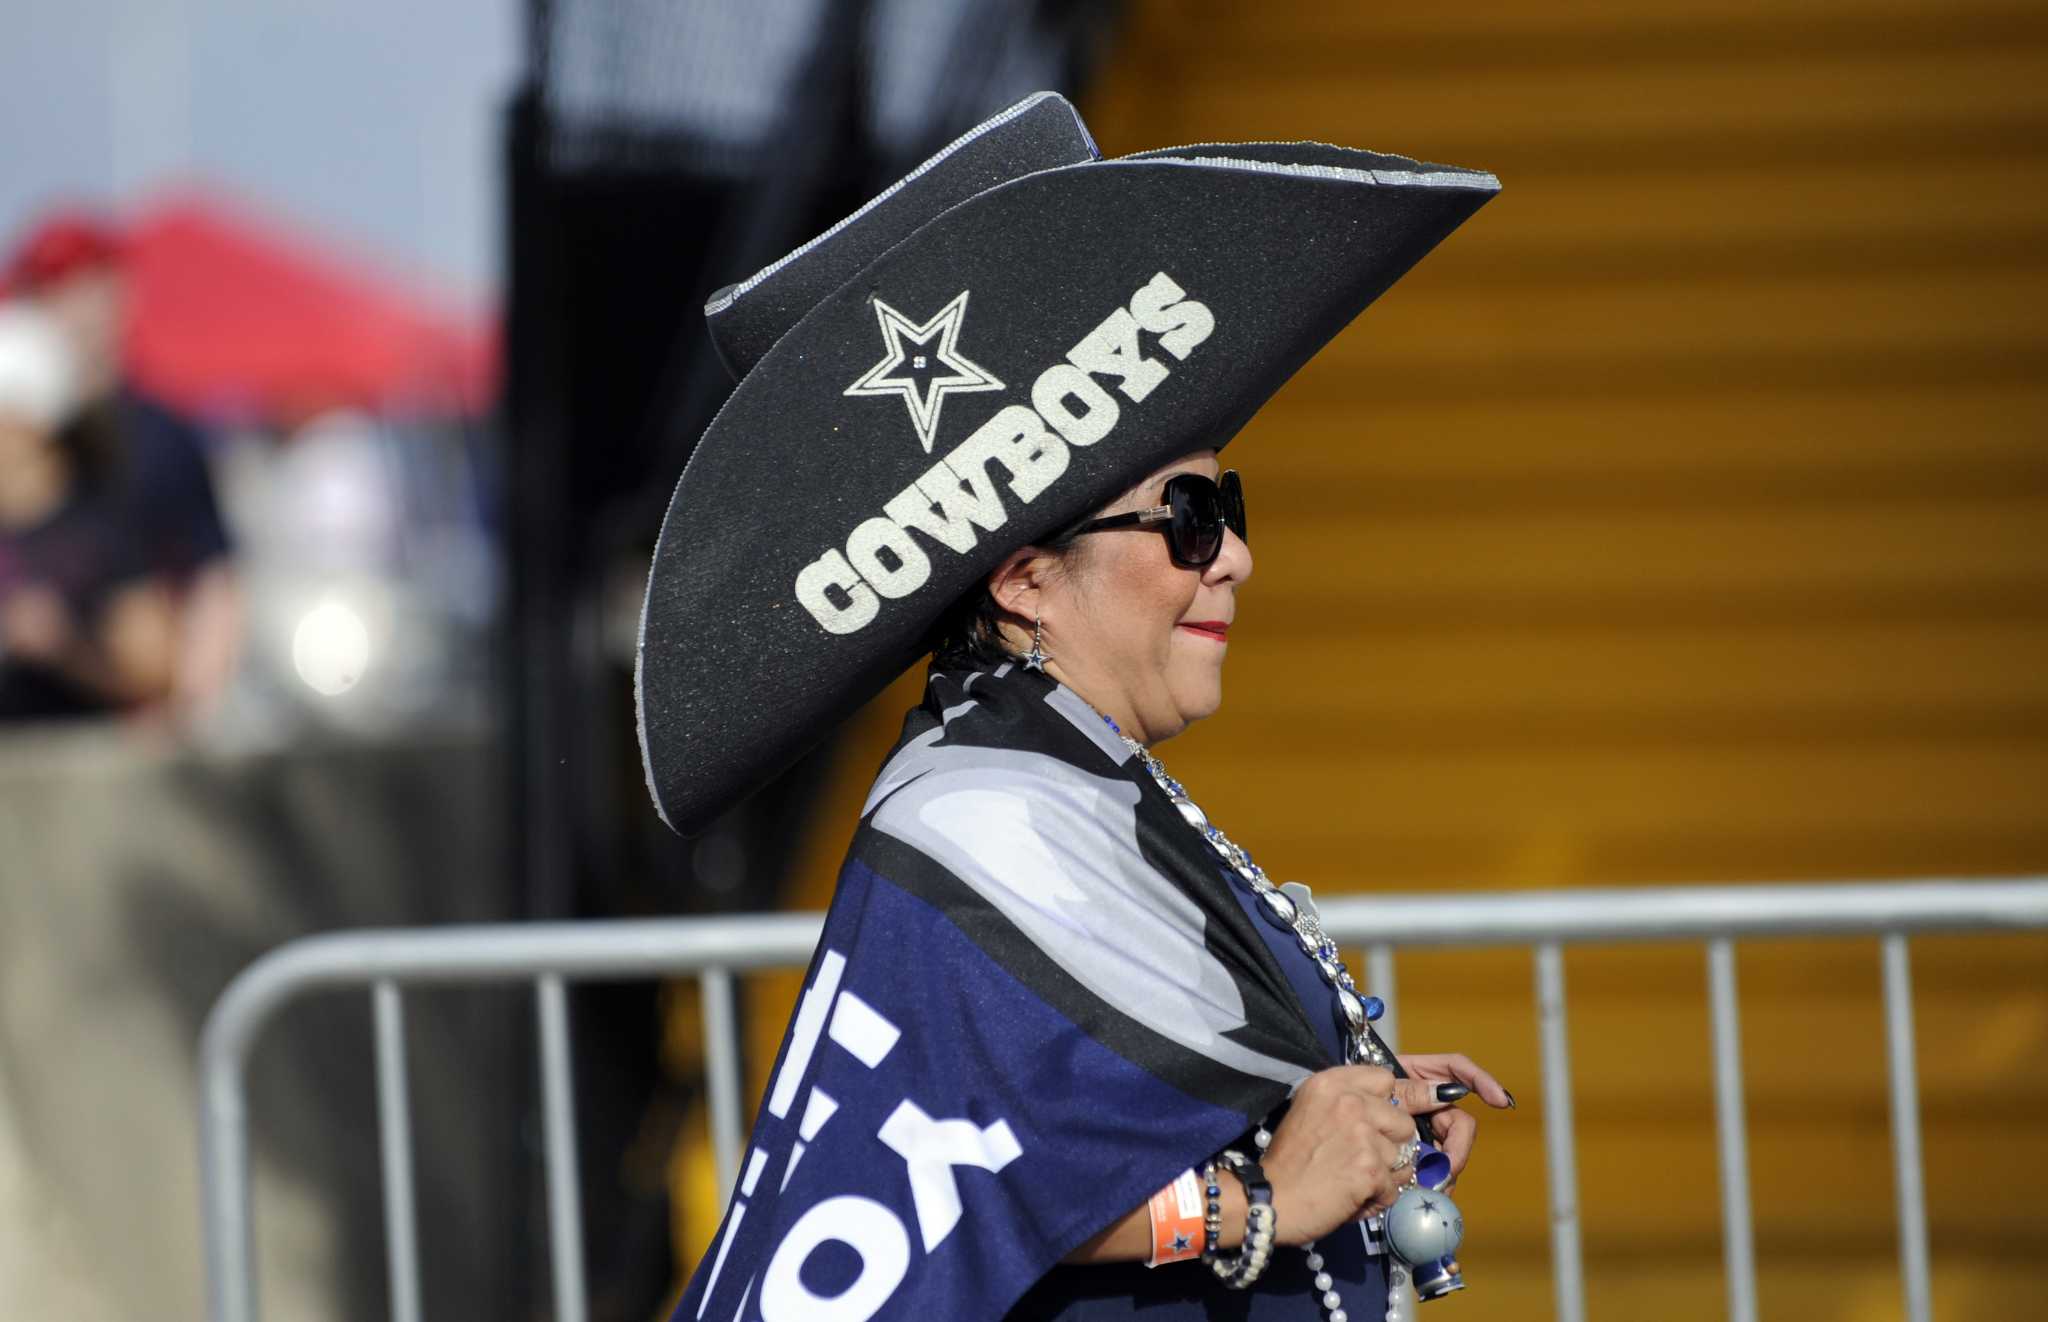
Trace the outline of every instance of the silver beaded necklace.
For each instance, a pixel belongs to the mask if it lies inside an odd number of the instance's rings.
[[[1341,960],[1336,945],[1323,930],[1304,886],[1293,891],[1273,884],[1248,853],[1214,825],[1182,786],[1144,745],[1123,731],[1114,719],[1103,713],[1102,718],[1137,758],[1186,821],[1198,831],[1231,872],[1256,897],[1277,924],[1292,931],[1334,993],[1339,1030],[1344,1042],[1347,1063],[1390,1066],[1390,1056],[1367,1025],[1377,1014],[1357,992],[1354,979]],[[1350,1322],[1323,1256],[1309,1245],[1305,1258],[1328,1322]],[[1392,1305],[1391,1291],[1405,1284],[1405,1271],[1398,1258],[1387,1256],[1389,1291],[1388,1322],[1395,1322],[1400,1315]],[[1263,1123],[1255,1133],[1255,1143],[1263,1151],[1272,1135]]]

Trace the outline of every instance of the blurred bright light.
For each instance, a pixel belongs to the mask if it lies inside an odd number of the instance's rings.
[[[369,634],[360,615],[342,602],[330,600],[314,607],[301,618],[294,634],[292,650],[294,666],[300,678],[313,690],[327,696],[336,696],[351,690],[362,676],[369,659]]]

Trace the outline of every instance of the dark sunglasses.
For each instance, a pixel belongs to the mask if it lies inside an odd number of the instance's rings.
[[[1132,527],[1156,528],[1166,534],[1170,558],[1181,567],[1203,569],[1213,563],[1222,550],[1225,528],[1247,541],[1246,509],[1240,475],[1233,470],[1222,473],[1220,482],[1196,473],[1176,474],[1165,482],[1162,504],[1127,513],[1091,520],[1073,529],[1074,535]]]

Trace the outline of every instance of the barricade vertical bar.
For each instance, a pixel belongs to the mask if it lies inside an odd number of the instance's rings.
[[[556,1322],[585,1322],[586,1302],[568,1023],[564,982],[559,974],[545,974],[538,981],[538,993],[547,1187]]]
[[[724,967],[707,967],[701,977],[707,1087],[715,1168],[721,1200],[729,1197],[737,1179],[741,1142],[741,1072],[733,975]]]
[[[1931,1322],[1931,1289],[1918,1100],[1916,1054],[1910,974],[1906,936],[1892,932],[1882,938],[1883,979],[1900,1253],[1907,1322]]]
[[[1757,1322],[1756,1277],[1737,990],[1735,951],[1729,938],[1715,938],[1707,943],[1718,1148],[1728,1312],[1731,1322]]]
[[[204,1094],[201,1135],[210,1322],[256,1322],[257,1317],[244,1061],[241,1042],[228,1043],[217,1013],[210,1017],[202,1037],[202,1086]]]
[[[1385,1006],[1384,1014],[1375,1025],[1378,1034],[1390,1049],[1398,1050],[1397,996],[1393,947],[1383,942],[1366,946],[1364,964],[1365,980],[1364,993],[1381,998]]]
[[[421,1315],[419,1267],[402,1000],[397,984],[387,978],[374,983],[375,1053],[391,1316],[394,1322],[419,1322]]]
[[[1551,940],[1536,945],[1534,962],[1539,1029],[1545,1093],[1545,1143],[1549,1180],[1555,1311],[1557,1322],[1584,1322],[1583,1272],[1575,1162],[1573,1105],[1569,1061],[1563,961],[1560,945]]]

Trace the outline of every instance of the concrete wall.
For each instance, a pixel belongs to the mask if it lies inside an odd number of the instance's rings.
[[[339,745],[258,756],[214,757],[109,726],[0,738],[0,1317],[199,1319],[204,1302],[197,1174],[196,1040],[204,1013],[232,975],[265,950],[291,937],[332,927],[484,920],[503,916],[491,750],[476,736],[421,737],[373,747]],[[259,1243],[268,1316],[317,1322],[383,1315],[383,1262],[367,996],[325,995],[289,1009],[260,1043],[252,1067]],[[497,1317],[523,1219],[504,1210],[513,1198],[517,1081],[507,1061],[530,1062],[529,1004],[506,993],[415,995],[408,1018],[429,1314],[436,1317]]]

